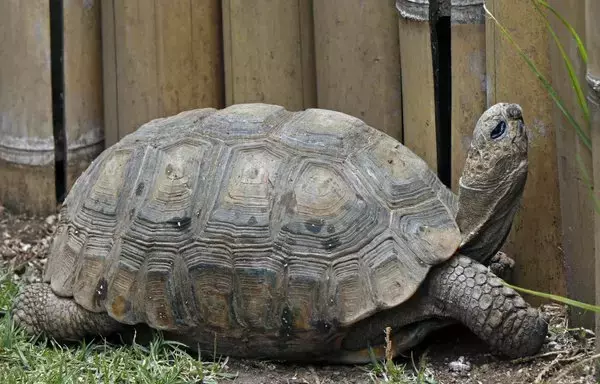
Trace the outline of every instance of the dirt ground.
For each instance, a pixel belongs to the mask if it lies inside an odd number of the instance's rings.
[[[437,384],[463,383],[468,384],[558,383],[563,384],[594,383],[594,367],[592,363],[594,335],[590,330],[568,330],[564,307],[549,304],[543,308],[551,315],[550,333],[543,348],[537,356],[519,361],[503,360],[491,355],[484,344],[462,327],[456,326],[442,330],[430,337],[419,349],[414,351],[413,358],[399,359],[396,364],[406,364],[406,372],[413,372],[412,366],[418,365],[423,357],[426,376],[422,383]],[[46,253],[58,220],[56,215],[42,218],[11,214],[0,205],[0,272],[11,270],[16,278],[30,282],[38,280],[46,261]],[[354,384],[361,383],[386,382],[382,375],[377,376],[377,382],[370,366],[340,366],[294,365],[271,362],[228,359],[226,368],[229,373],[238,373],[234,383],[254,384],[315,383],[319,384],[342,383]],[[405,381],[409,383],[418,381]]]

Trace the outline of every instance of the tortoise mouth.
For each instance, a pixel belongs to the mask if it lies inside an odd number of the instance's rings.
[[[527,130],[524,123],[523,119],[519,118],[510,125],[516,125],[510,130],[513,131],[511,143],[517,148],[517,152],[523,154],[521,155],[526,156],[528,147],[528,139]]]
[[[519,120],[518,118],[518,132],[521,137],[525,132],[525,126],[524,121],[521,117]]]

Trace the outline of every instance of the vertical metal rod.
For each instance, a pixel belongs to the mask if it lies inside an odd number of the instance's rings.
[[[50,0],[50,42],[51,64],[52,106],[52,117],[54,141],[55,167],[55,190],[57,203],[61,203],[64,199],[66,193],[67,181],[67,150],[65,121],[64,66],[64,23],[63,0]]]
[[[429,4],[429,14],[431,33],[431,44],[433,64],[436,130],[437,166],[439,179],[447,186],[451,186],[451,73],[451,37],[450,0],[431,0]]]

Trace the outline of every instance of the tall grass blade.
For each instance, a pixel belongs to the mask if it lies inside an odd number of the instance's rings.
[[[503,281],[503,284],[515,290],[523,292],[529,294],[545,298],[568,305],[595,312],[600,312],[600,306],[589,304],[557,295],[541,292],[519,287],[508,283]]]
[[[556,33],[552,27],[545,14],[543,13],[538,4],[538,0],[532,0],[533,5],[538,13],[542,18],[555,43],[559,50],[568,72],[571,83],[575,91],[580,109],[581,109],[587,126],[590,120],[590,114],[587,102],[583,91],[576,73],[575,72],[572,62],[564,49],[564,47]]]
[[[577,43],[578,50],[581,57],[586,65],[588,61],[588,56],[587,51],[584,44],[579,35],[576,31],[571,24],[566,21],[563,16],[544,0],[533,0],[537,3],[543,6],[552,12],[563,24],[569,31]]]

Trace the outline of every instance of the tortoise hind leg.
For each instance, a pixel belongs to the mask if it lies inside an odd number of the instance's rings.
[[[77,341],[88,335],[100,335],[105,336],[117,331],[123,326],[106,313],[97,313],[86,310],[77,304],[70,298],[57,297],[47,283],[35,283],[27,286],[17,295],[13,304],[12,315],[15,323],[31,335],[43,334],[56,340],[69,341]]]
[[[351,330],[343,341],[341,350],[335,354],[324,357],[328,363],[340,364],[363,364],[372,362],[372,356],[379,360],[386,358],[386,349],[389,347],[393,359],[407,352],[419,344],[432,332],[454,323],[454,320],[438,318],[421,320],[417,322],[403,326],[392,331],[390,335],[389,346],[385,339],[385,324],[398,325],[394,324],[396,319],[391,319],[384,316],[381,320],[390,320],[385,323],[376,318],[372,322],[369,326],[359,326]]]

